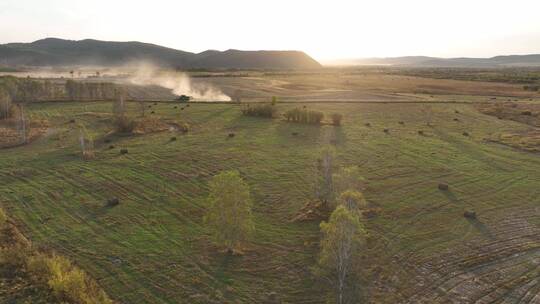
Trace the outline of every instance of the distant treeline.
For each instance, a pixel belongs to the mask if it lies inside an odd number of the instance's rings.
[[[0,78],[0,93],[7,94],[13,103],[57,100],[70,100],[79,101],[102,100],[111,100],[115,98],[118,86],[112,83],[82,82],[72,80],[68,80],[64,82],[26,78],[19,78],[11,76],[4,76]]]

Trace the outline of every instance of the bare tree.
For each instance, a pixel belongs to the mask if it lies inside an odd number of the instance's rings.
[[[19,123],[19,127],[21,135],[21,139],[23,144],[26,144],[28,140],[27,137],[26,122],[26,118],[24,112],[24,108],[22,104],[20,102],[18,105],[20,116]]]
[[[93,138],[88,132],[84,126],[81,126],[79,140],[81,148],[82,154],[83,159],[87,159],[86,160],[94,158],[95,154],[94,153],[94,143]]]
[[[0,119],[6,119],[12,116],[12,101],[10,95],[6,91],[1,88],[0,89]]]

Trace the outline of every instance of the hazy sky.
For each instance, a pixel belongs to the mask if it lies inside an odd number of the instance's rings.
[[[87,38],[121,41],[137,40],[194,52],[210,49],[225,50],[231,48],[248,50],[271,49],[293,49],[302,50],[320,60],[340,58],[424,55],[447,57],[470,56],[486,57],[502,54],[540,53],[540,0],[358,0],[354,1],[336,0],[327,1],[271,0],[260,1],[256,0],[155,0],[149,1],[123,0],[0,0],[0,43],[15,42],[28,42],[47,37],[54,37],[77,40]]]

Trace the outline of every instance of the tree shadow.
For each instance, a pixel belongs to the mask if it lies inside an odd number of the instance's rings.
[[[491,240],[493,240],[496,238],[495,237],[491,232],[487,226],[479,220],[474,218],[466,218],[469,223],[478,231],[479,231],[482,236]]]

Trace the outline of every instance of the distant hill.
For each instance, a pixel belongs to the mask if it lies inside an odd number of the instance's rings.
[[[339,65],[383,65],[398,66],[421,67],[460,67],[483,68],[506,67],[540,67],[540,54],[532,54],[530,55],[520,55],[498,56],[490,58],[442,58],[422,56],[393,57],[387,58],[370,58],[333,61],[332,64]]]
[[[53,38],[47,38],[30,43],[12,43],[0,45],[0,65],[9,66],[61,66],[84,65],[100,65],[104,66],[121,65],[136,61],[148,61],[158,65],[176,68],[219,68],[260,69],[312,69],[322,67],[319,63],[301,51],[248,51],[228,50],[223,52],[211,50],[197,54],[146,43],[136,42],[118,42],[102,41],[89,39],[76,41]]]

